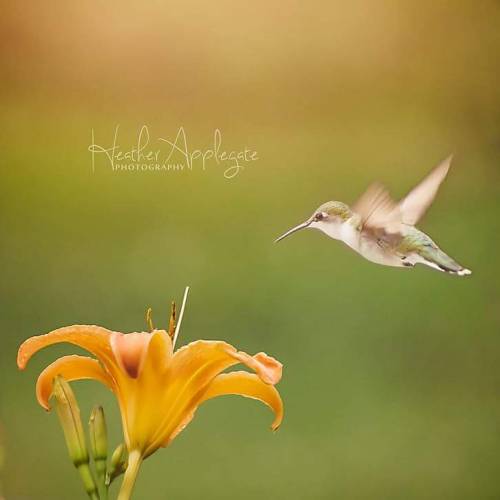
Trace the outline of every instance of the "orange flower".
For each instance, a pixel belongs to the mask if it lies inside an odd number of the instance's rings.
[[[126,445],[130,456],[145,458],[161,447],[167,446],[189,423],[199,405],[208,400],[221,395],[235,394],[259,400],[269,406],[275,413],[272,430],[278,429],[283,417],[283,403],[274,385],[281,379],[282,365],[276,360],[262,352],[252,356],[237,350],[226,342],[200,340],[186,345],[174,352],[173,345],[174,332],[171,324],[170,332],[155,329],[150,333],[145,332],[124,334],[97,326],[77,325],[61,328],[46,334],[29,338],[20,346],[17,362],[20,369],[24,369],[32,355],[41,349],[50,345],[63,342],[74,344],[87,350],[98,359],[76,355],[64,356],[49,365],[39,376],[36,387],[37,400],[45,409],[49,409],[49,399],[54,378],[59,375],[69,381],[84,379],[99,380],[116,394],[121,412]],[[239,371],[228,373],[221,373],[226,369],[240,362],[256,372]]]

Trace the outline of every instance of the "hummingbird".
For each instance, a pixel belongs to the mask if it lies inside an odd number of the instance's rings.
[[[470,275],[471,271],[461,265],[440,249],[436,243],[426,234],[415,227],[433,201],[441,184],[447,175],[452,159],[451,155],[437,166],[399,202],[393,200],[384,186],[379,183],[372,183],[352,207],[340,201],[330,201],[323,204],[304,222],[286,232],[274,241],[277,242],[300,230],[307,228],[318,229],[331,238],[341,241],[368,260],[381,265],[412,268],[417,264],[422,264],[443,272],[460,276]]]

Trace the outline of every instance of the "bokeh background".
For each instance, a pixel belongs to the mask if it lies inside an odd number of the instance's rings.
[[[37,355],[25,372],[18,372],[14,360],[21,340],[72,323],[92,323],[123,331],[142,331],[146,306],[152,306],[156,323],[166,325],[170,299],[180,300],[185,284],[193,287],[180,341],[222,338],[248,352],[266,351],[285,363],[284,377],[279,386],[286,405],[286,421],[275,436],[268,429],[272,416],[262,404],[230,396],[207,403],[184,433],[145,463],[135,492],[138,499],[448,499],[495,499],[500,497],[499,181],[500,119],[500,5],[497,1],[263,2],[4,2],[0,21],[2,30],[0,228],[1,438],[5,456],[1,486],[6,500],[83,498],[78,476],[70,465],[55,414],[47,414],[35,403],[34,384],[40,370],[59,355],[76,349],[58,346]],[[317,232],[305,231],[276,246],[272,240],[330,198],[352,202],[373,179],[383,180],[396,196],[401,196],[443,158],[453,152],[456,156],[449,176],[421,227],[457,260],[473,270],[471,278],[461,279],[418,267],[410,271],[375,266]],[[152,137],[173,137],[182,125],[192,148],[210,148],[217,127],[227,149],[254,148],[260,157],[229,181],[215,164],[182,172],[113,172],[103,160],[92,173],[89,149],[92,128],[99,143],[109,146],[117,123],[123,148],[132,147],[141,125],[148,124]],[[74,383],[86,419],[93,404],[104,403],[111,423],[113,445],[120,441],[119,416],[113,397],[95,382]]]

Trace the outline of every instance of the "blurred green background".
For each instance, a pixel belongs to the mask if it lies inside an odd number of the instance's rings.
[[[77,475],[70,464],[55,414],[46,414],[34,400],[35,377],[46,364],[74,347],[54,347],[39,354],[21,374],[15,366],[16,351],[22,339],[73,323],[91,323],[122,331],[142,331],[146,306],[152,306],[156,323],[166,325],[170,299],[180,300],[185,284],[193,287],[180,341],[221,338],[248,352],[267,351],[286,365],[280,388],[286,407],[285,423],[275,436],[267,429],[273,417],[264,406],[235,396],[208,402],[171,446],[146,460],[137,486],[136,499],[177,499],[495,499],[500,497],[499,238],[500,60],[500,6],[498,2],[414,2],[410,1],[298,2],[60,2],[6,3],[2,7],[2,105],[0,286],[1,436],[6,455],[1,484],[6,500],[84,498]],[[452,151],[456,155],[451,171],[422,227],[457,260],[474,271],[470,279],[461,279],[419,267],[410,271],[375,266],[317,232],[302,232],[276,247],[271,241],[329,199],[352,202],[373,179],[384,181],[395,196],[401,196]],[[114,172],[100,159],[93,174],[88,149],[93,128],[98,143],[109,146],[117,123],[123,149],[132,147],[142,124],[148,125],[152,137],[174,137],[180,125],[185,128],[191,148],[211,148],[214,129],[220,128],[225,149],[254,148],[260,157],[229,181],[215,164],[182,172]],[[118,412],[112,395],[95,382],[74,383],[85,417],[95,403],[103,403],[113,425],[113,444],[120,440]]]

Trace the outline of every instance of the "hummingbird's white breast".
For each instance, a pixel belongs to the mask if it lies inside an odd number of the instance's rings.
[[[398,256],[382,245],[372,236],[358,229],[359,225],[359,219],[356,215],[344,222],[340,223],[336,222],[320,221],[314,223],[314,227],[320,230],[331,238],[343,241],[345,244],[368,260],[372,262],[388,266],[394,266],[399,267],[404,265]]]

